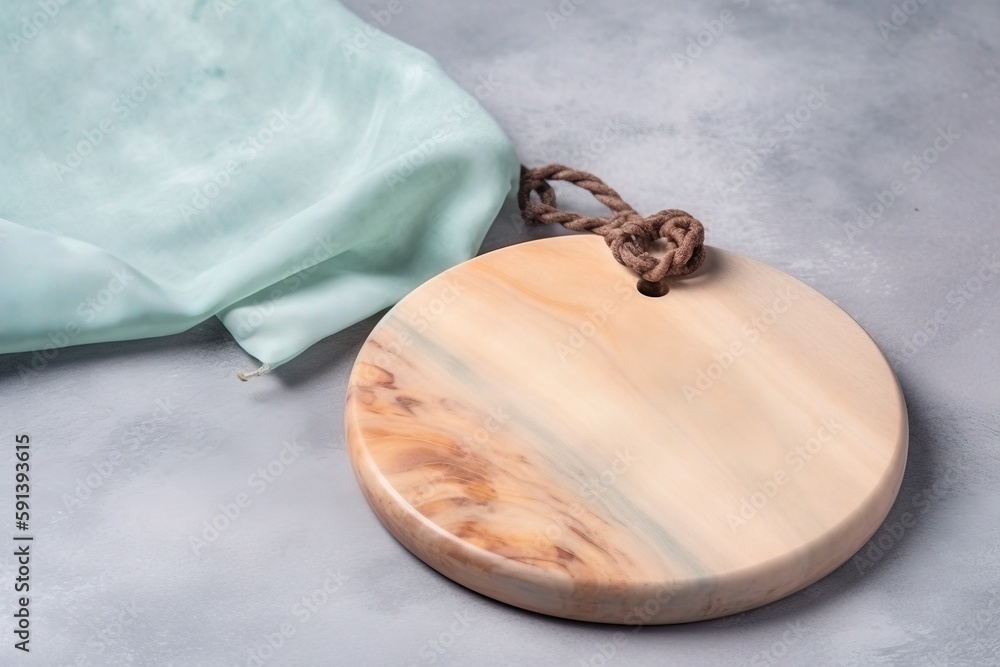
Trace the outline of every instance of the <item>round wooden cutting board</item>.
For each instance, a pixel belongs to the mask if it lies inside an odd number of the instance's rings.
[[[345,418],[350,454],[361,487],[376,514],[397,539],[434,569],[477,592],[526,609],[572,619],[631,624],[688,622],[722,616],[769,603],[816,581],[849,559],[882,523],[898,491],[905,463],[908,434],[904,400],[890,366],[865,331],[827,298],[775,268],[711,247],[705,265],[692,276],[673,281],[668,295],[648,298],[636,290],[636,277],[613,261],[602,238],[580,235],[529,242],[482,255],[423,284],[389,312],[364,344],[351,375]]]

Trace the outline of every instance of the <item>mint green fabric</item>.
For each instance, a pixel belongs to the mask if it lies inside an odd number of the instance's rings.
[[[44,350],[48,358],[67,345],[178,333],[216,314],[248,353],[271,366],[286,362],[318,340],[386,307],[431,276],[473,255],[518,176],[518,162],[509,140],[476,100],[451,81],[430,57],[381,33],[334,1],[320,0],[251,3],[236,1],[94,3],[50,0],[0,3],[0,29],[6,30],[0,49],[0,352]]]

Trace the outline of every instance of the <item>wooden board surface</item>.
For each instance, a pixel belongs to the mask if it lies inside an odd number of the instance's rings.
[[[637,293],[635,276],[614,262],[601,238],[580,235],[529,242],[483,255],[427,282],[390,310],[365,343],[351,375],[345,421],[350,454],[361,489],[383,524],[414,554],[453,580],[488,596],[527,609],[572,619],[629,624],[686,622],[717,617],[768,603],[814,582],[850,558],[872,535],[888,512],[901,482],[908,444],[905,406],[896,378],[875,344],[859,325],[822,295],[780,271],[732,253],[710,247],[705,266],[694,275],[673,282],[669,294],[655,299]]]

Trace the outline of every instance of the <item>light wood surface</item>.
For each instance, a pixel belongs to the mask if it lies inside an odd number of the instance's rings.
[[[409,295],[385,316],[364,345],[351,375],[345,421],[350,454],[359,483],[376,514],[397,539],[433,568],[473,590],[519,607],[567,618],[629,624],[686,622],[717,617],[768,603],[814,582],[850,558],[882,523],[900,486],[907,450],[907,416],[898,383],[880,351],[863,329],[828,299],[775,268],[711,247],[704,268],[674,283],[668,295],[655,299],[637,293],[634,276],[614,262],[601,238],[581,235],[530,242],[486,254],[434,278]]]

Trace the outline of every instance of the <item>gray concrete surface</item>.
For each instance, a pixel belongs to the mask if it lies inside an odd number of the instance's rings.
[[[912,434],[906,480],[886,524],[859,556],[810,588],[764,608],[711,622],[637,630],[570,622],[524,612],[473,594],[424,566],[389,536],[369,511],[353,479],[342,438],[342,403],[350,365],[375,318],[330,338],[271,375],[243,385],[233,373],[254,365],[215,320],[171,338],[65,349],[38,374],[17,375],[31,355],[0,357],[0,502],[5,536],[11,528],[14,433],[30,433],[33,451],[32,653],[13,651],[13,550],[3,548],[0,664],[77,665],[381,665],[414,664],[497,665],[935,665],[996,664],[1000,645],[1000,382],[1000,224],[1000,6],[994,1],[789,0],[464,2],[401,0],[398,14],[369,14],[388,9],[387,0],[347,3],[372,21],[391,16],[385,30],[433,54],[465,88],[491,82],[484,104],[511,134],[525,163],[565,162],[600,173],[641,211],[685,207],[706,223],[712,243],[776,265],[830,296],[866,327],[892,360],[908,401]],[[523,229],[507,206],[490,232],[484,251],[551,232]],[[599,211],[582,196],[564,201]]]

